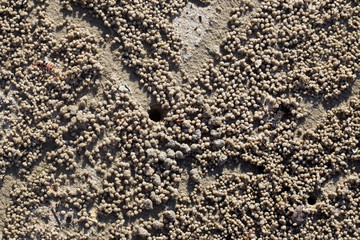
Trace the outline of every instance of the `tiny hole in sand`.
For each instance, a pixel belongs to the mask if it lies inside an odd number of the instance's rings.
[[[158,122],[162,120],[164,116],[165,115],[163,110],[160,107],[156,106],[151,106],[149,112],[148,110],[149,118],[153,121]]]
[[[313,205],[316,203],[317,199],[317,197],[313,194],[311,194],[308,199],[307,202],[308,200],[308,204]]]
[[[66,219],[66,223],[69,224],[71,223],[72,219],[72,217],[71,216],[67,216]]]
[[[259,174],[263,174],[265,171],[265,167],[263,166],[257,166],[257,169]]]

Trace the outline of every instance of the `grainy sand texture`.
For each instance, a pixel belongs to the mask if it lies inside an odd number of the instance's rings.
[[[138,239],[155,240],[178,239],[192,240],[339,239],[360,239],[360,90],[360,0],[0,0],[0,239],[9,240],[66,240],[93,240]]]

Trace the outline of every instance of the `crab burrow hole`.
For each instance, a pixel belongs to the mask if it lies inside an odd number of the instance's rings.
[[[166,115],[166,111],[163,109],[162,109],[160,105],[151,105],[148,111],[149,117],[152,121],[157,122],[161,121]]]

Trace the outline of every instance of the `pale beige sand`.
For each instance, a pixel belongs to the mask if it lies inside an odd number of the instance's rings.
[[[0,3],[0,125],[0,239],[358,239],[360,234],[359,203],[360,118],[359,83],[360,31],[359,2],[348,0],[326,1],[297,0],[279,1],[231,0],[189,1],[135,0],[129,1],[67,0],[25,1],[4,1]]]

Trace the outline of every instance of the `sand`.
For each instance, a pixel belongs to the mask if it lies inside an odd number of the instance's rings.
[[[309,1],[259,1],[223,0],[201,1],[119,1],[120,8],[114,11],[115,1],[55,1],[29,1],[14,3],[3,2],[2,31],[9,41],[1,39],[0,48],[4,55],[1,59],[0,94],[1,151],[0,200],[0,239],[326,239],[358,239],[360,235],[358,214],[360,157],[359,98],[359,44],[360,30],[357,1],[337,1],[334,5]],[[315,30],[309,34],[306,24],[310,24]],[[344,5],[344,13],[338,13],[339,5]],[[346,29],[337,26],[346,22]]]

